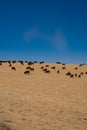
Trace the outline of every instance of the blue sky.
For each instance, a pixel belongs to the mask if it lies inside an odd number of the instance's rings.
[[[1,0],[0,3],[0,60],[14,60],[12,59],[19,60],[36,60],[40,61],[43,60],[47,62],[53,62],[60,61],[68,63],[87,63],[87,0],[34,0],[5,0]]]

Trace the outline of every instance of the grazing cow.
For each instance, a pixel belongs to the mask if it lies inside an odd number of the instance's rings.
[[[66,65],[64,62],[62,65]]]
[[[56,62],[56,64],[61,64],[61,62]]]
[[[9,67],[12,67],[12,64],[9,64]]]
[[[30,68],[31,71],[34,71],[34,68]]]
[[[77,77],[77,74],[75,74],[75,77]]]
[[[34,63],[30,61],[31,62],[26,63],[29,65],[33,65]]]
[[[41,69],[44,69],[43,65],[42,67],[41,65]]]
[[[58,73],[60,73],[59,69],[57,72]]]
[[[45,73],[50,73],[50,71],[48,70],[46,70]]]
[[[81,65],[83,64],[79,64],[79,67],[83,66]]]
[[[24,74],[30,74],[30,71],[25,71]]]
[[[81,78],[81,75],[78,75],[78,78]]]
[[[23,61],[17,61],[22,65],[24,65]]]
[[[72,74],[69,72],[67,72],[66,75],[68,75],[68,76]]]
[[[8,61],[9,64],[11,64],[11,61]]]
[[[46,68],[44,69],[43,70],[43,71],[47,71],[47,68]]]
[[[42,62],[39,62],[39,64],[44,64],[44,61],[40,61]]]
[[[12,63],[16,63],[16,61],[12,61]]]
[[[81,64],[84,65],[85,65],[85,63]]]
[[[62,67],[62,69],[66,69],[66,67]]]
[[[80,75],[83,75],[85,73],[81,72]]]
[[[45,65],[45,67],[49,67],[49,65]]]
[[[39,63],[36,61],[34,61],[34,63]]]
[[[55,69],[55,66],[54,66],[52,67],[51,68],[51,69]]]
[[[0,65],[2,65],[2,62],[0,62]]]
[[[17,69],[15,67],[11,67],[11,69],[15,71]]]
[[[79,68],[76,67],[73,69],[77,70]]]
[[[70,78],[73,78],[75,76],[72,74],[71,73]]]
[[[28,63],[28,61],[25,61],[25,63]]]
[[[28,66],[30,67],[26,67],[26,69],[30,69],[32,67]]]

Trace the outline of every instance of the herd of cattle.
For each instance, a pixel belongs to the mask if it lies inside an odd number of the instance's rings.
[[[26,71],[25,69],[24,74],[29,75],[30,75],[32,70],[34,73],[34,68],[31,66],[38,63],[43,65],[40,66],[40,68],[44,73],[46,73],[50,74],[51,71],[49,69],[49,65],[48,64],[44,64],[44,61],[39,62],[35,61],[33,62],[29,61],[31,62],[25,61],[17,61],[22,65],[24,65],[25,62],[27,64]],[[79,74],[75,73],[75,74],[70,73],[72,72],[68,72],[64,75],[71,77],[70,78],[76,77],[81,78],[81,76],[85,74],[86,76],[87,74],[87,70],[86,72],[82,72]],[[16,61],[0,61],[0,66],[4,63],[8,63],[8,64],[11,69],[12,70],[16,71],[16,67],[12,66],[16,63],[18,62]],[[56,64],[60,64],[63,65],[62,68],[62,70],[66,69],[66,64],[65,63],[57,62],[56,63]],[[87,64],[79,64],[77,68],[76,66],[74,69],[74,70],[78,70],[78,67],[82,67],[83,66],[87,66]],[[56,69],[56,66],[52,66],[51,69],[54,70]],[[60,70],[57,70],[56,73],[59,74],[60,72]]]

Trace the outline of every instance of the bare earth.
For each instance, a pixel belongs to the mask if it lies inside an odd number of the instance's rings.
[[[25,62],[23,66],[19,63],[12,64],[16,69],[16,71],[12,70],[11,69],[8,64],[9,63],[3,63],[0,67],[0,122],[7,124],[11,129],[12,130],[87,130],[87,74],[85,74],[87,70],[87,66],[85,65],[81,67],[77,65],[65,65],[66,69],[62,69],[63,65],[61,64],[49,64],[48,70],[50,70],[50,74],[48,73],[44,73],[42,69],[41,71],[41,66],[45,66],[47,64],[37,64],[31,65],[34,69],[34,73],[32,70],[29,75],[24,74],[24,70],[25,71],[27,66],[29,66]],[[72,73],[73,74],[77,73],[78,75],[82,72],[84,72],[85,73],[80,78],[76,77],[70,78],[71,77],[65,75],[68,71]],[[56,67],[56,69],[51,69],[52,65]],[[73,69],[78,66],[78,70]],[[61,71],[58,75],[57,70]]]

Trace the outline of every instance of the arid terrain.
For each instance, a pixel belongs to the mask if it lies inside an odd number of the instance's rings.
[[[53,64],[43,63],[37,63],[35,62],[34,64],[25,62],[4,62],[0,62],[0,123],[4,123],[12,130],[87,130],[87,65],[73,65],[57,63]]]

